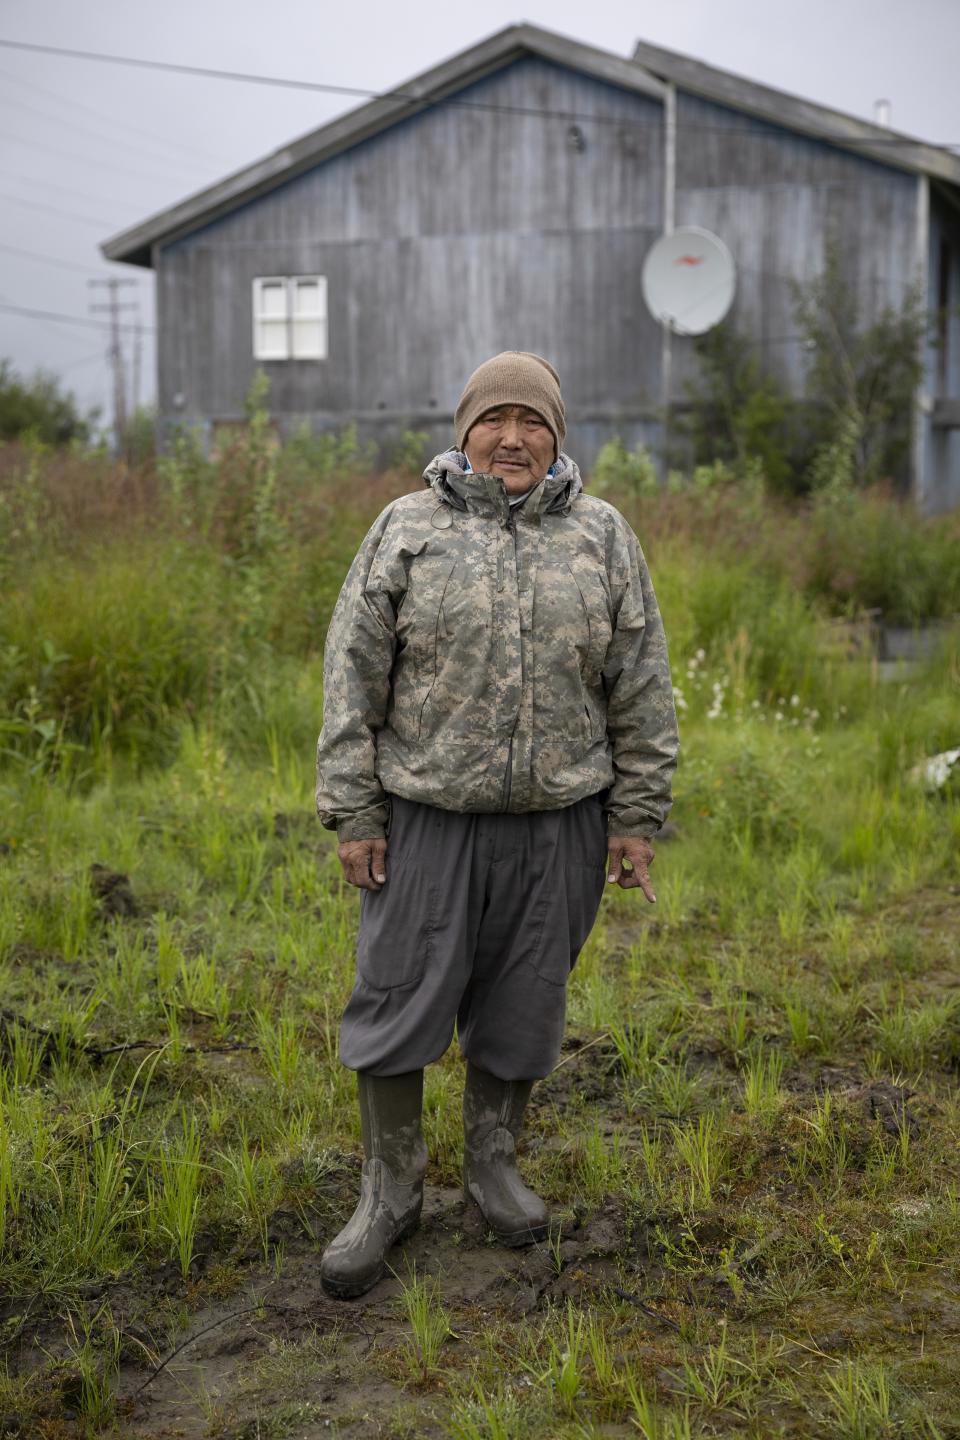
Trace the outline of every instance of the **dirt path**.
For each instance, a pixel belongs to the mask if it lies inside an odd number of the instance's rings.
[[[400,1339],[409,1332],[400,1303],[401,1279],[388,1276],[358,1302],[336,1302],[325,1295],[319,1281],[320,1244],[300,1230],[284,1237],[283,1267],[279,1279],[263,1263],[247,1262],[240,1287],[231,1295],[192,1308],[181,1349],[151,1381],[142,1364],[127,1363],[119,1378],[126,1433],[147,1440],[196,1440],[213,1435],[249,1436],[284,1433],[270,1426],[270,1412],[282,1411],[299,1436],[396,1434],[396,1409],[412,1406],[419,1414],[415,1435],[443,1434],[430,1419],[432,1387],[429,1381],[411,1390]],[[488,1241],[477,1208],[466,1204],[460,1190],[427,1186],[421,1230],[393,1256],[399,1278],[412,1271],[436,1277],[456,1335],[445,1347],[444,1366],[462,1368],[485,1326],[504,1317],[520,1320],[553,1299],[616,1283],[616,1259],[626,1245],[622,1212],[613,1200],[551,1244],[510,1252]],[[638,1319],[656,1327],[658,1321],[638,1308]],[[116,1311],[122,1296],[111,1297]]]

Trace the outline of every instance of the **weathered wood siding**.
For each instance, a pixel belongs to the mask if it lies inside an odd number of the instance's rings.
[[[926,371],[923,389],[926,409],[922,470],[922,494],[918,497],[925,511],[940,513],[960,505],[960,209],[934,187],[930,196],[928,269],[930,302],[934,316],[926,356]]]
[[[561,373],[573,426],[591,447],[659,403],[659,334],[642,301],[639,280],[643,255],[661,229],[663,181],[662,111],[658,102],[529,56],[456,97],[360,145],[156,255],[160,315],[160,405],[163,418],[203,423],[238,416],[254,372],[251,337],[251,281],[258,275],[322,273],[328,277],[329,359],[269,363],[273,410],[289,426],[305,416],[322,426],[357,417],[366,430],[432,427],[439,444],[449,438],[449,420],[465,378],[479,362],[502,348],[534,349],[550,357]]]
[[[865,322],[876,317],[885,306],[899,306],[918,277],[915,174],[900,171],[689,94],[677,96],[677,179],[676,224],[697,224],[718,233],[729,246],[737,266],[737,292],[731,319],[761,347],[765,363],[797,390],[802,389],[805,365],[795,318],[794,284],[805,284],[823,271],[828,245],[836,245]],[[678,342],[678,384],[692,369],[691,341]]]
[[[504,348],[534,349],[552,359],[561,374],[570,419],[567,448],[586,466],[610,436],[658,445],[661,397],[661,336],[641,297],[642,258],[663,227],[664,133],[661,102],[529,55],[423,113],[406,120],[157,252],[161,422],[207,426],[238,419],[256,367],[252,351],[252,280],[261,275],[324,274],[328,281],[329,359],[261,363],[272,381],[271,409],[286,432],[306,420],[317,429],[357,421],[363,436],[387,439],[407,428],[426,430],[435,449],[450,442],[452,412],[466,376],[481,360]],[[697,224],[720,234],[733,253],[739,277],[732,320],[758,343],[765,362],[797,392],[804,386],[805,356],[796,327],[794,287],[821,273],[829,243],[837,245],[864,319],[901,302],[924,268],[926,232],[918,223],[917,176],[682,92],[677,96],[676,225]],[[923,464],[923,489],[936,507],[960,501],[960,431],[933,426],[922,416],[915,455]],[[674,338],[672,399],[679,405],[696,364],[692,339]],[[939,235],[957,226],[943,205],[931,214],[929,284],[936,285]],[[953,296],[960,296],[960,245]],[[949,364],[960,366],[959,342]]]

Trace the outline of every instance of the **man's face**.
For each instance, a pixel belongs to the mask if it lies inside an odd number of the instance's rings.
[[[471,428],[465,441],[465,453],[474,471],[490,474],[502,479],[508,494],[522,494],[544,478],[554,459],[554,437],[549,427],[537,411],[518,405],[501,405],[484,412]]]

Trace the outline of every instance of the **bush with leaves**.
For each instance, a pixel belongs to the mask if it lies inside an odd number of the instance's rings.
[[[62,391],[59,379],[50,372],[38,369],[30,380],[18,374],[9,359],[0,360],[0,438],[8,441],[31,433],[47,445],[65,445],[74,440],[88,440],[96,411],[84,417],[79,413],[73,394]]]
[[[803,457],[803,442],[796,404],[773,375],[762,370],[760,357],[752,341],[727,321],[696,339],[694,349],[699,361],[699,375],[686,386],[686,403],[675,420],[677,432],[689,441],[695,466],[711,466],[718,460],[730,462],[740,469],[759,461],[768,483],[776,489],[790,489]]]
[[[806,391],[808,404],[822,438],[807,473],[810,489],[851,484],[860,486],[888,479],[905,489],[907,485],[914,398],[923,373],[922,348],[928,323],[921,290],[909,289],[899,307],[886,306],[872,323],[864,324],[856,289],[845,269],[837,246],[829,247],[822,274],[805,287],[795,289],[796,318],[809,354]]]
[[[649,453],[641,443],[629,452],[622,438],[618,436],[601,446],[591,473],[590,487],[594,494],[605,495],[609,493],[625,494],[632,499],[655,494],[658,487],[656,471]]]

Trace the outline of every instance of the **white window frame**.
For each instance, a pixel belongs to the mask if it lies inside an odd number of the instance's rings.
[[[252,288],[252,335],[254,359],[272,362],[294,360],[325,360],[328,356],[327,279],[321,275],[299,275],[295,276],[263,276],[254,278]],[[298,313],[296,301],[299,287],[316,286],[317,311],[305,314]],[[265,305],[265,295],[268,289],[282,287],[283,313],[268,314]],[[269,324],[275,335],[283,325],[283,342],[269,346],[264,328]]]

